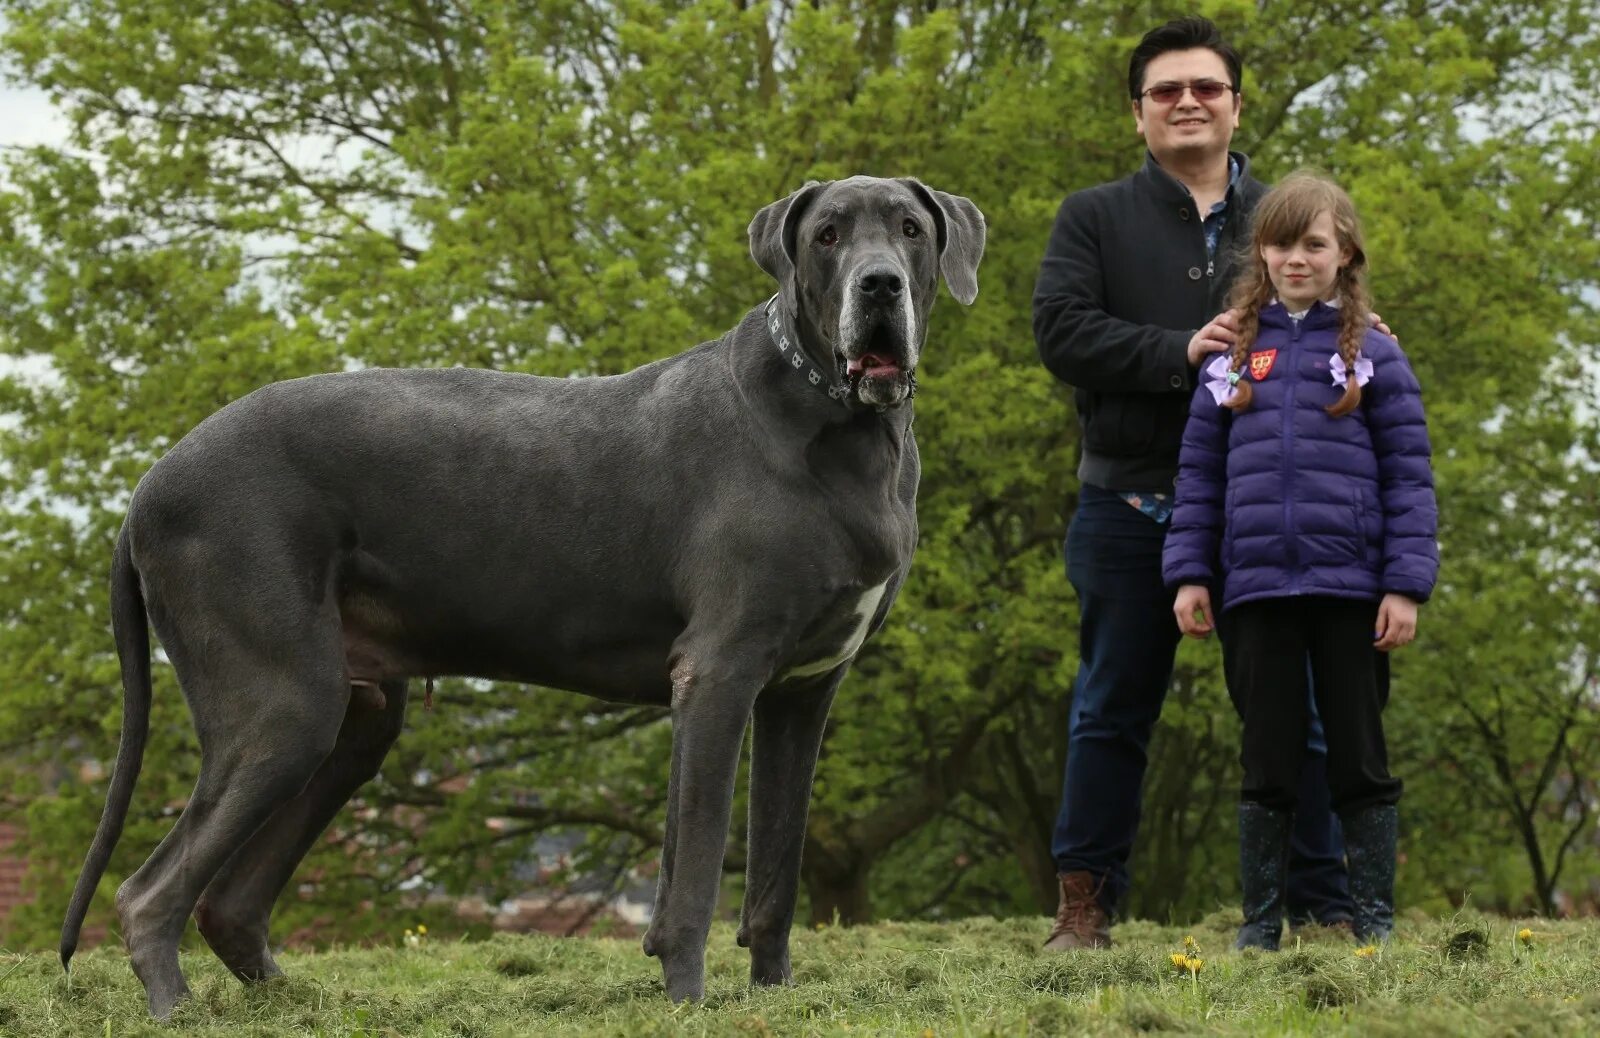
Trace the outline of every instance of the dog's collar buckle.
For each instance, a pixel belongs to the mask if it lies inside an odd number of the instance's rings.
[[[765,306],[767,328],[772,340],[792,370],[803,376],[808,383],[823,392],[831,399],[842,404],[847,404],[852,388],[847,384],[836,382],[809,359],[801,348],[798,336],[780,302],[780,294],[772,297]]]

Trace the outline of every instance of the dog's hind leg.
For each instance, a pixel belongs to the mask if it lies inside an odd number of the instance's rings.
[[[751,982],[760,985],[782,984],[790,981],[789,937],[793,918],[812,782],[826,719],[836,690],[847,668],[843,665],[809,688],[766,690],[754,706],[750,775],[746,888],[737,944],[751,950]]]
[[[203,890],[233,854],[280,805],[300,792],[333,748],[350,689],[345,682],[337,622],[304,623],[294,639],[228,630],[218,622],[193,638],[162,636],[187,698],[201,745],[201,770],[190,799],[173,828],[148,859],[118,890],[116,905],[132,966],[146,989],[151,1015],[164,1020],[188,990],[178,964],[178,941]],[[216,611],[192,615],[226,616]]]
[[[382,682],[380,696],[351,696],[335,746],[300,793],[279,807],[232,857],[205,889],[195,910],[199,931],[213,950],[236,976],[245,981],[258,981],[281,974],[269,951],[268,932],[272,908],[304,856],[355,791],[375,776],[403,726],[407,687],[405,681]]]

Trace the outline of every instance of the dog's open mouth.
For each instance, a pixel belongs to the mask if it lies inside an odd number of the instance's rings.
[[[903,369],[897,361],[874,352],[868,352],[847,362],[847,375],[853,378],[867,377],[884,379],[896,377],[903,373]]]
[[[879,323],[871,329],[861,350],[856,356],[845,358],[845,376],[853,382],[864,378],[887,380],[903,378],[907,373],[902,357],[904,352],[897,333],[885,324]]]
[[[840,356],[844,377],[859,399],[866,403],[881,407],[897,405],[909,397],[915,390],[915,374],[906,364],[904,345],[899,334],[885,323],[879,323],[871,329],[856,356]]]

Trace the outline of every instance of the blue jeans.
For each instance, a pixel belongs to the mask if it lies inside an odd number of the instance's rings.
[[[1084,485],[1066,539],[1067,574],[1077,593],[1080,609],[1080,660],[1069,717],[1069,741],[1062,795],[1051,848],[1059,872],[1086,870],[1105,880],[1100,900],[1110,912],[1122,901],[1129,883],[1128,864],[1139,822],[1148,743],[1168,688],[1180,636],[1172,612],[1172,596],[1161,582],[1161,552],[1167,529],[1105,489]],[[1332,812],[1326,778],[1326,750],[1319,723],[1314,720],[1292,847],[1288,896],[1291,919],[1330,922],[1353,915],[1344,878],[1342,845]]]

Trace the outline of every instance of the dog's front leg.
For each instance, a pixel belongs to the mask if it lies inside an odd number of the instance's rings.
[[[702,664],[699,655],[683,651],[673,665],[673,750],[668,792],[668,814],[654,916],[642,943],[646,954],[660,958],[667,992],[672,1001],[697,1000],[704,995],[704,951],[720,885],[734,784],[743,735],[755,697],[767,675],[750,666],[716,661],[714,656]]]
[[[750,775],[747,880],[738,944],[751,950],[751,983],[759,985],[783,984],[791,980],[789,946],[812,781],[828,712],[835,692],[849,666],[841,666],[808,688],[781,688],[764,693],[755,704]]]

